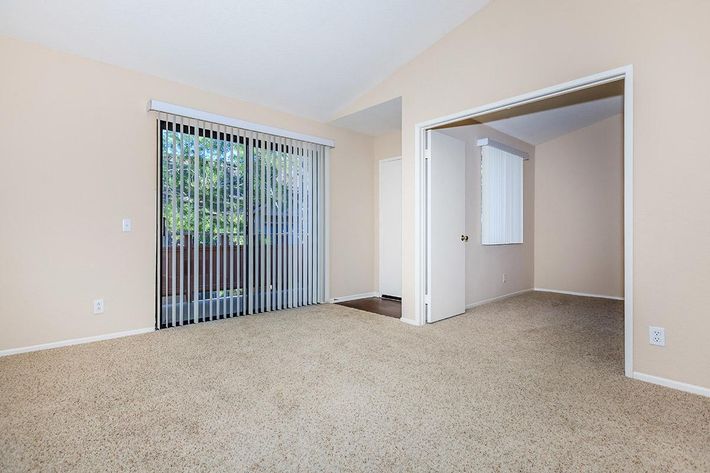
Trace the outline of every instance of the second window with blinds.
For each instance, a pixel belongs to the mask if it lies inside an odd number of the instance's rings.
[[[481,244],[486,245],[496,245],[519,244],[523,243],[523,200],[524,160],[528,158],[525,154],[485,138],[478,143],[481,148],[481,184],[482,196],[481,221],[482,225]]]

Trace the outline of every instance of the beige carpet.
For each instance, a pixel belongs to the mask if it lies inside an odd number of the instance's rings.
[[[547,471],[710,471],[710,399],[623,378],[622,303],[547,294],[528,294],[471,310],[464,315],[420,329],[393,319],[332,304],[205,324],[104,342],[0,358],[0,471]]]

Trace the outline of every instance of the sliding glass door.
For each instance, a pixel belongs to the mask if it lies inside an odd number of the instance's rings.
[[[160,114],[158,119],[159,191],[159,258],[157,327],[161,328],[324,302],[324,234],[325,146],[175,116]]]

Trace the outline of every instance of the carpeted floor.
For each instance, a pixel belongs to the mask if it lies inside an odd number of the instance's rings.
[[[623,378],[623,314],[620,302],[537,293],[531,293],[470,310],[467,314],[423,328],[410,327],[398,320],[337,305],[326,305],[204,324],[104,342],[0,358],[0,471],[557,471],[710,471],[710,399]]]

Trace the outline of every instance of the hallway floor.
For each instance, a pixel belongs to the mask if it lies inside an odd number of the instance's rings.
[[[401,318],[401,301],[378,297],[374,297],[372,298],[361,299],[350,301],[340,302],[339,305],[377,314],[388,316],[388,317]]]

